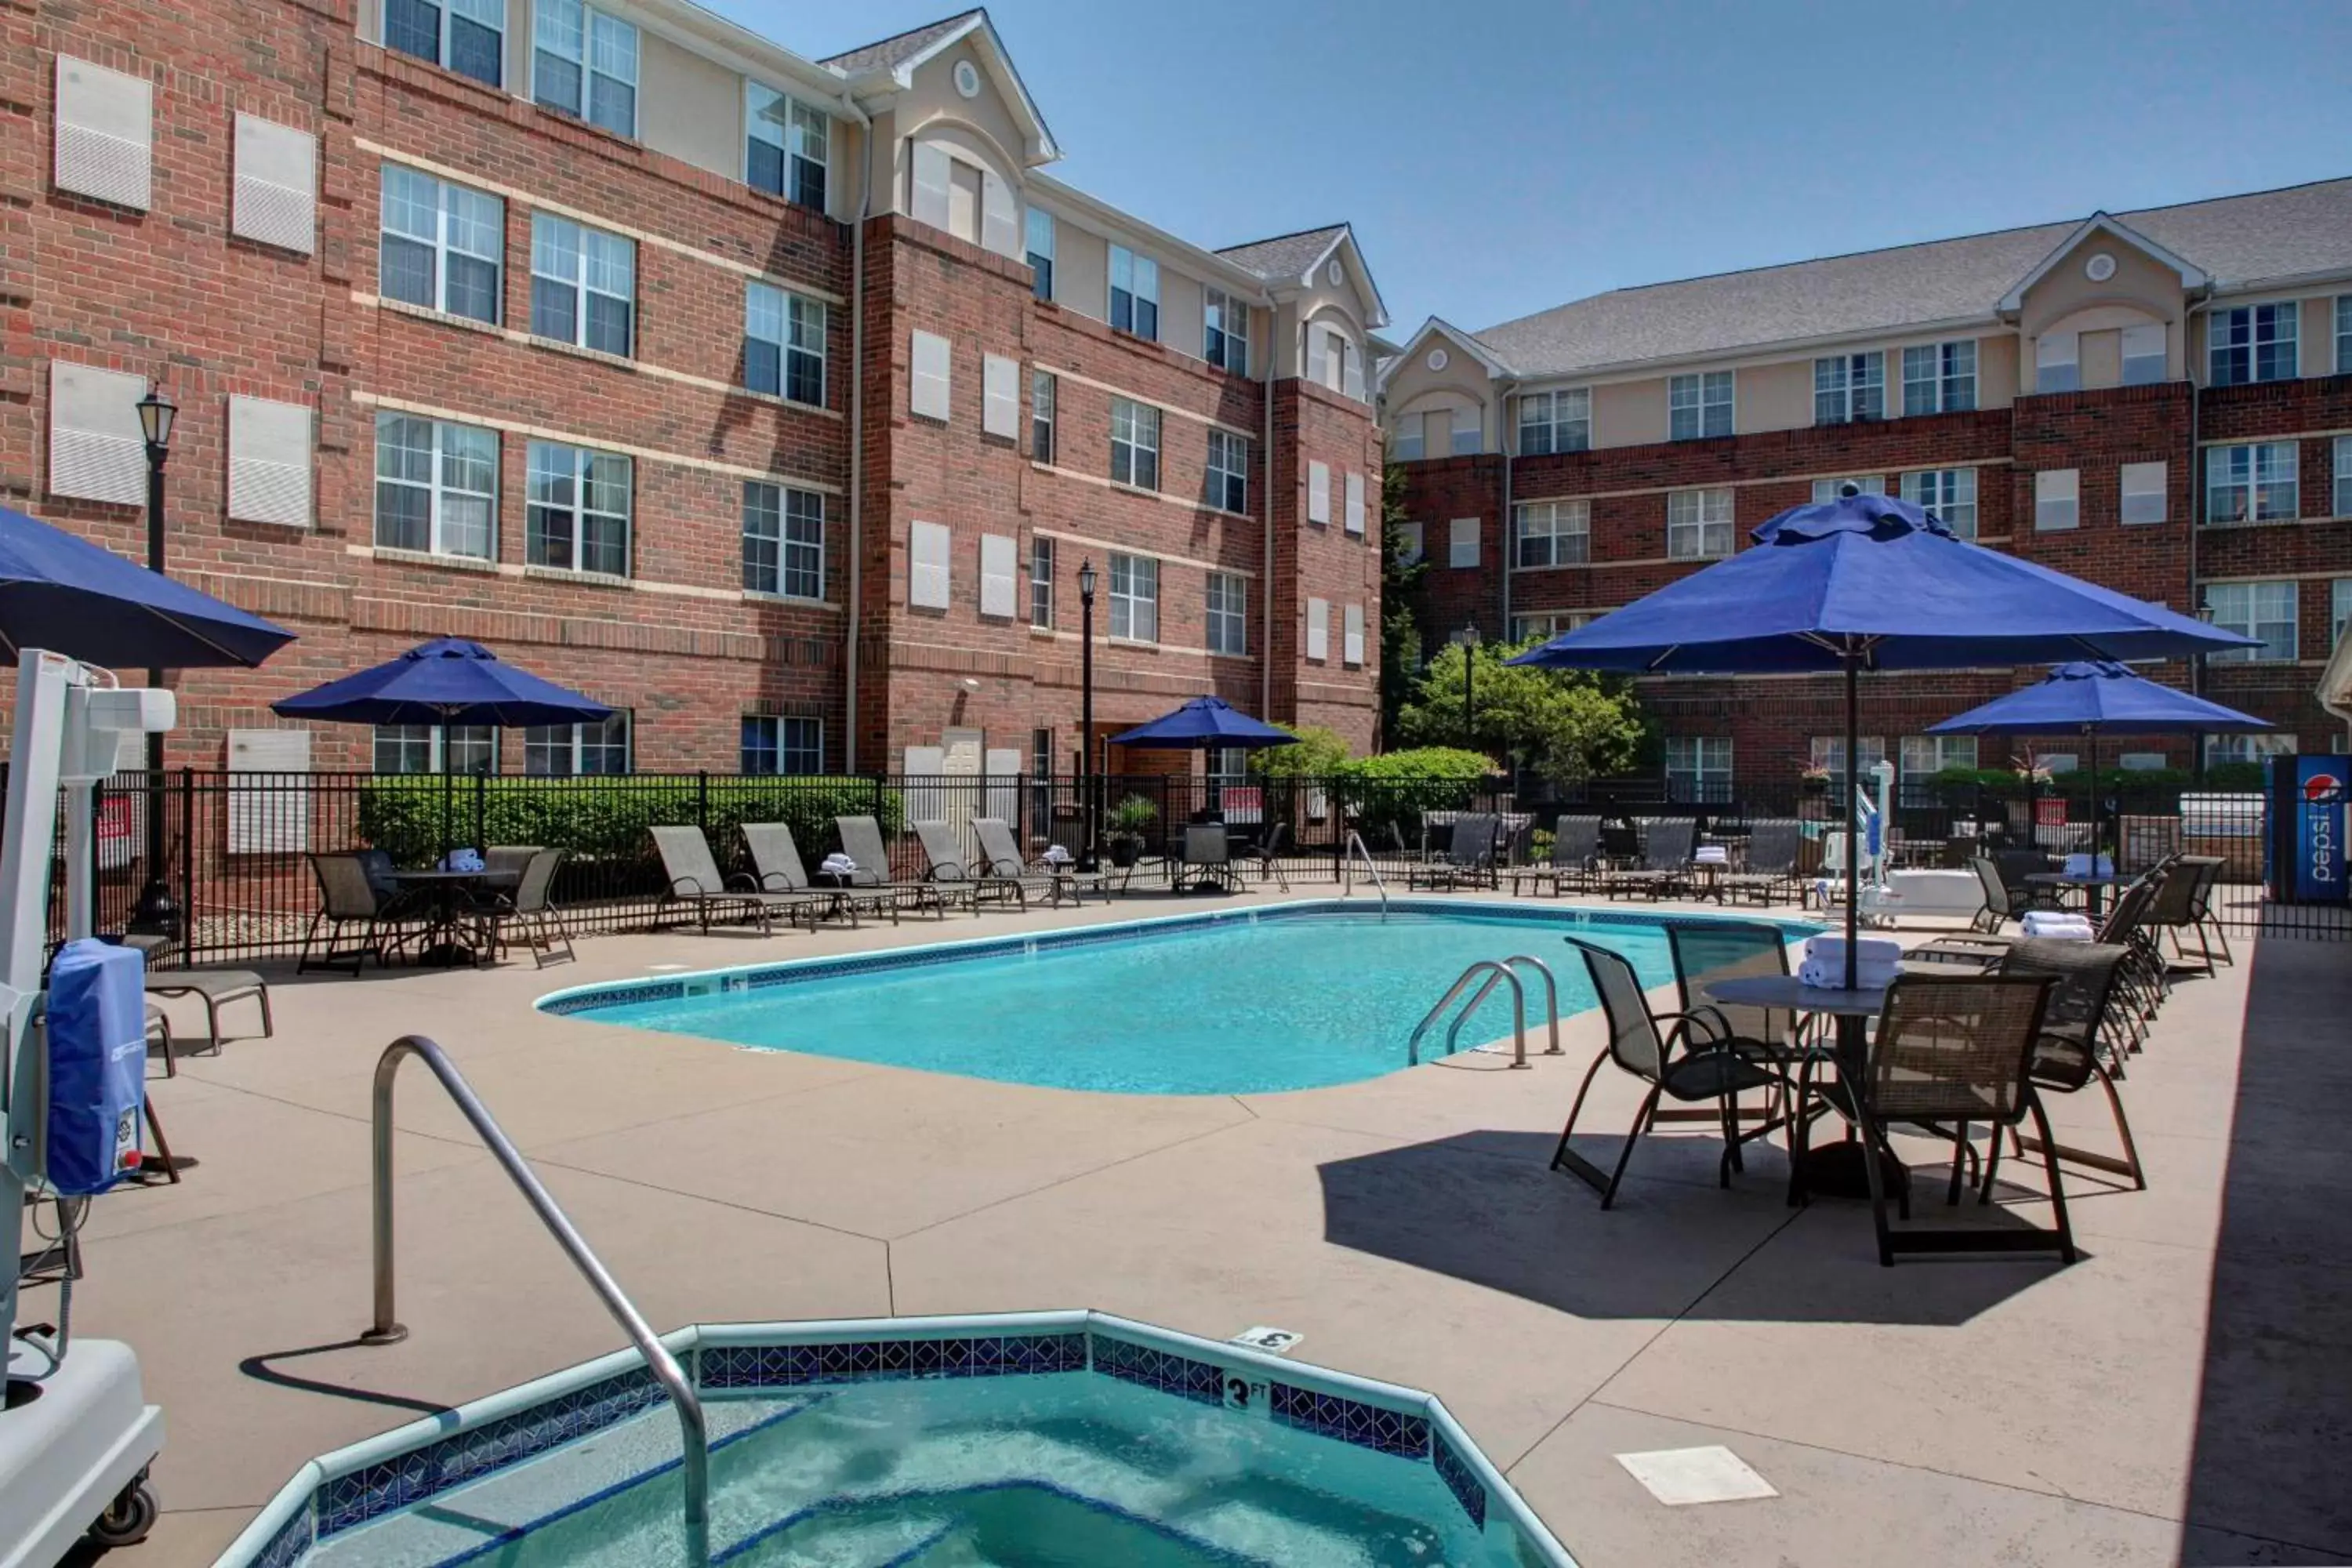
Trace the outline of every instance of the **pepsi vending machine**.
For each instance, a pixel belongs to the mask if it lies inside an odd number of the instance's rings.
[[[2264,880],[2269,900],[2284,903],[2347,903],[2347,780],[2352,780],[2352,757],[2341,755],[2282,755],[2270,758],[2264,847]]]

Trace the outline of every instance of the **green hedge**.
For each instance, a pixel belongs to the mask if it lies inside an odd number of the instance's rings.
[[[781,821],[789,825],[804,858],[812,863],[836,847],[835,816],[874,815],[887,835],[900,831],[905,812],[900,793],[858,778],[696,778],[634,776],[572,778],[460,777],[448,781],[450,816],[445,836],[443,819],[444,781],[439,775],[400,775],[372,778],[360,788],[360,837],[405,866],[429,864],[444,846],[529,845],[568,849],[578,859],[651,860],[650,826],[702,824],[722,864],[734,857],[740,823]],[[481,833],[476,842],[476,790],[481,790]]]

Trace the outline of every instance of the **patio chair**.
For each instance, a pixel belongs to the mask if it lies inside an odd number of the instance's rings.
[[[967,864],[966,853],[949,824],[939,819],[910,823],[926,860],[925,880],[943,901],[960,902],[978,917],[980,900],[985,896],[1001,902],[1009,899],[1025,910],[1025,898],[1019,879],[995,878]]]
[[[1754,1088],[1784,1097],[1788,1082],[1780,1067],[1767,1057],[1736,1046],[1702,1016],[1686,1013],[1655,1014],[1651,1010],[1643,983],[1630,962],[1612,949],[1573,936],[1562,939],[1582,956],[1608,1031],[1608,1041],[1582,1079],[1549,1168],[1575,1174],[1601,1193],[1601,1208],[1611,1208],[1636,1142],[1657,1121],[1662,1097],[1687,1105],[1712,1100],[1724,1144],[1718,1170],[1719,1185],[1728,1187],[1732,1171],[1744,1169],[1741,1145],[1767,1135],[1783,1123],[1769,1114],[1755,1131],[1741,1132],[1738,1096]],[[1570,1141],[1586,1096],[1603,1064],[1612,1062],[1649,1085],[1612,1172],[1605,1173],[1572,1148]]]
[[[2079,1091],[2096,1080],[2106,1097],[2124,1153],[2118,1157],[2059,1145],[2054,1151],[2059,1159],[2131,1179],[2137,1190],[2147,1186],[2124,1108],[2103,1054],[2119,1060],[2124,1047],[2115,1013],[2121,972],[2130,954],[2124,944],[2022,939],[2011,945],[1996,971],[2005,976],[2048,977],[2055,981],[2032,1056],[2031,1075],[2036,1088],[2067,1093]],[[2011,1143],[2021,1152],[2042,1152],[2039,1142],[2026,1139],[2012,1126]],[[1997,1139],[1984,1184],[1988,1198],[2000,1153]]]
[[[2006,922],[2036,910],[2055,910],[2063,908],[2055,890],[2048,886],[2032,884],[2024,877],[2047,868],[2046,859],[2033,851],[2002,851],[1993,855],[1978,855],[1968,863],[1977,877],[1985,900],[1984,907],[1971,921],[1971,928],[1992,935]]]
[[[2215,955],[2200,939],[2200,952],[2191,955],[2182,940],[2182,931],[2197,930],[2200,910],[2210,910],[2210,879],[2218,874],[2219,858],[2183,856],[2173,858],[2154,876],[2154,889],[2141,923],[2148,940],[2148,951],[2155,954],[2165,973],[2189,973],[2210,977],[2216,973]],[[2158,944],[2168,931],[2171,938],[2174,959],[2163,960]]]
[[[1016,881],[1023,889],[1024,903],[1031,891],[1043,893],[1049,904],[1058,905],[1066,895],[1076,902],[1089,888],[1108,899],[1100,872],[1080,873],[1076,868],[1075,858],[1060,862],[1024,860],[1010,823],[999,817],[975,817],[970,820],[988,875],[997,879]]]
[[[1408,888],[1453,889],[1467,881],[1488,881],[1494,878],[1493,855],[1498,822],[1491,814],[1464,813],[1454,819],[1448,847],[1442,854],[1408,867]]]
[[[298,957],[297,974],[316,968],[340,973],[347,960],[355,977],[370,955],[375,958],[380,967],[387,967],[386,944],[416,901],[392,883],[388,891],[370,876],[369,857],[380,857],[388,874],[391,858],[379,850],[312,854],[307,857],[320,889],[320,905],[306,931]],[[360,928],[358,946],[340,946],[344,931],[354,925]],[[326,934],[323,957],[311,956],[323,927]]]
[[[512,888],[488,887],[478,896],[472,911],[480,923],[484,946],[494,960],[502,947],[511,947],[510,933],[519,929],[532,953],[535,969],[541,968],[560,940],[566,962],[576,957],[568,926],[551,900],[552,884],[568,851],[559,848],[531,851]]]
[[[541,846],[492,846],[485,848],[482,852],[486,879],[501,887],[518,882],[533,857],[541,852]]]
[[[807,894],[827,900],[824,915],[838,914],[855,929],[860,910],[886,911],[897,924],[898,901],[896,893],[858,895],[846,889],[837,891],[814,888],[806,874],[804,863],[788,823],[740,824],[740,829],[751,859],[757,885],[762,892]]]
[[[1512,872],[1512,891],[1517,897],[1526,883],[1533,882],[1539,891],[1548,883],[1554,896],[1560,896],[1572,879],[1580,891],[1588,887],[1599,849],[1601,820],[1598,816],[1561,816],[1555,821],[1550,858],[1543,865],[1515,867]]]
[[[1286,892],[1290,887],[1280,858],[1288,847],[1290,825],[1287,821],[1276,822],[1260,839],[1239,847],[1236,853],[1237,861],[1254,868],[1261,882],[1271,876]]]
[[[1696,821],[1686,817],[1659,818],[1651,821],[1638,867],[1609,872],[1602,883],[1612,900],[1622,893],[1639,892],[1654,900],[1686,887],[1696,833]]]
[[[649,827],[660,858],[670,900],[694,906],[702,933],[708,934],[713,910],[748,913],[757,920],[763,934],[772,934],[772,916],[782,911],[790,919],[808,913],[814,929],[814,910],[824,902],[819,896],[765,892],[745,873],[721,874],[700,827],[682,825]]]
[[[851,888],[896,898],[901,905],[929,910],[944,920],[948,900],[946,895],[927,879],[909,882],[898,879],[891,871],[889,855],[877,818],[869,815],[834,818],[843,851],[856,865],[848,883]]]
[[[1802,839],[1801,824],[1795,819],[1768,819],[1752,824],[1744,863],[1723,879],[1726,891],[1734,898],[1754,898],[1760,905],[1780,900],[1797,887],[1797,864]]]
[[[1788,1009],[1713,1001],[1706,996],[1707,984],[1717,980],[1759,976],[1786,976],[1789,973],[1787,935],[1780,927],[1759,921],[1721,921],[1667,924],[1666,930],[1682,1014],[1700,1020],[1710,1028],[1717,1042],[1787,1070],[1792,1069],[1797,1056],[1812,1046],[1812,1021]],[[1661,1110],[1657,1121],[1702,1120],[1712,1113],[1692,1110]]]
[[[249,999],[257,1002],[261,1026],[258,1037],[270,1037],[274,1032],[270,998],[265,978],[256,972],[241,970],[191,970],[149,969],[143,977],[146,995],[167,1000],[189,996],[197,997],[206,1015],[208,1038],[215,1054],[224,1043],[219,1020],[221,1010],[236,1002]]]
[[[1227,891],[1242,890],[1233,862],[1229,833],[1224,822],[1188,823],[1180,842],[1181,856],[1170,868],[1171,884],[1211,883]]]
[[[2183,855],[2177,858],[2179,864],[2194,868],[2196,875],[2189,897],[2188,921],[2170,925],[2176,953],[2189,959],[2182,946],[2183,932],[2195,934],[2199,952],[2191,962],[2201,965],[2202,973],[2212,974],[2216,963],[2234,965],[2234,958],[2221,921],[2212,910],[2212,896],[2221,874],[2228,863],[2221,856]]]

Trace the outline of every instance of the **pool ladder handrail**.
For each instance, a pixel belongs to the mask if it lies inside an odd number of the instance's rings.
[[[423,1060],[637,1350],[677,1412],[682,1436],[683,1502],[688,1568],[707,1568],[709,1563],[708,1430],[703,1408],[678,1361],[648,1325],[437,1043],[421,1035],[406,1035],[389,1045],[378,1059],[373,1079],[373,1101],[374,1317],[360,1342],[373,1345],[401,1342],[408,1330],[396,1321],[393,1189],[393,1095],[398,1067],[411,1055]]]
[[[1343,846],[1342,869],[1343,873],[1343,897],[1352,896],[1352,867],[1354,859],[1360,858],[1365,865],[1380,899],[1381,909],[1381,921],[1384,924],[1389,913],[1389,900],[1383,879],[1358,830],[1349,829]]]
[[[1515,1058],[1509,1065],[1512,1068],[1527,1068],[1525,989],[1518,972],[1521,966],[1531,966],[1544,981],[1549,1043],[1544,1055],[1564,1055],[1559,1037],[1559,998],[1556,979],[1549,966],[1533,955],[1517,954],[1499,960],[1481,960],[1468,966],[1413,1031],[1408,1044],[1409,1065],[1419,1065],[1418,1046],[1423,1035],[1442,1016],[1475,977],[1485,975],[1485,982],[1454,1019],[1446,1037],[1446,1056],[1455,1053],[1460,1030],[1496,986],[1507,982],[1513,990]]]

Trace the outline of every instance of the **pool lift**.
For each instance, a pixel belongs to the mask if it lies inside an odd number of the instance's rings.
[[[1901,912],[1902,896],[1889,885],[1887,873],[1891,852],[1889,836],[1896,771],[1894,763],[1882,759],[1864,771],[1868,783],[1857,783],[1853,790],[1850,827],[1832,830],[1827,842],[1833,853],[1826,856],[1812,891],[1824,911],[1843,888],[1843,855],[1853,852],[1852,846],[1859,838],[1857,918],[1862,923],[1890,926]]]
[[[107,1059],[122,1058],[131,1046],[62,1022],[53,1032],[43,1019],[43,970],[59,791],[65,792],[65,935],[70,942],[93,931],[93,786],[115,768],[121,734],[169,731],[177,713],[169,689],[118,688],[108,672],[50,651],[21,649],[5,829],[0,829],[0,1011],[6,1018],[5,1051],[0,1051],[0,1092],[5,1095],[5,1149],[0,1152],[0,1195],[16,1237],[0,1278],[0,1342],[6,1345],[5,1408],[0,1408],[0,1568],[49,1568],[87,1534],[102,1546],[128,1544],[145,1537],[157,1510],[145,1477],[164,1439],[161,1410],[144,1401],[137,1356],[127,1343],[70,1336],[73,1260],[69,1232],[56,1327],[16,1325],[26,1194],[99,1190],[68,1170],[119,1171],[136,1161],[143,1119],[143,1087],[90,1099],[109,1112],[98,1135],[62,1147],[66,1129],[92,1125],[89,1116],[51,1119],[52,1084],[93,1085]],[[144,1081],[143,1003],[130,1009],[139,1029],[137,1079]],[[130,1078],[119,1058],[108,1079],[119,1085]],[[58,1203],[61,1218],[77,1205]]]

